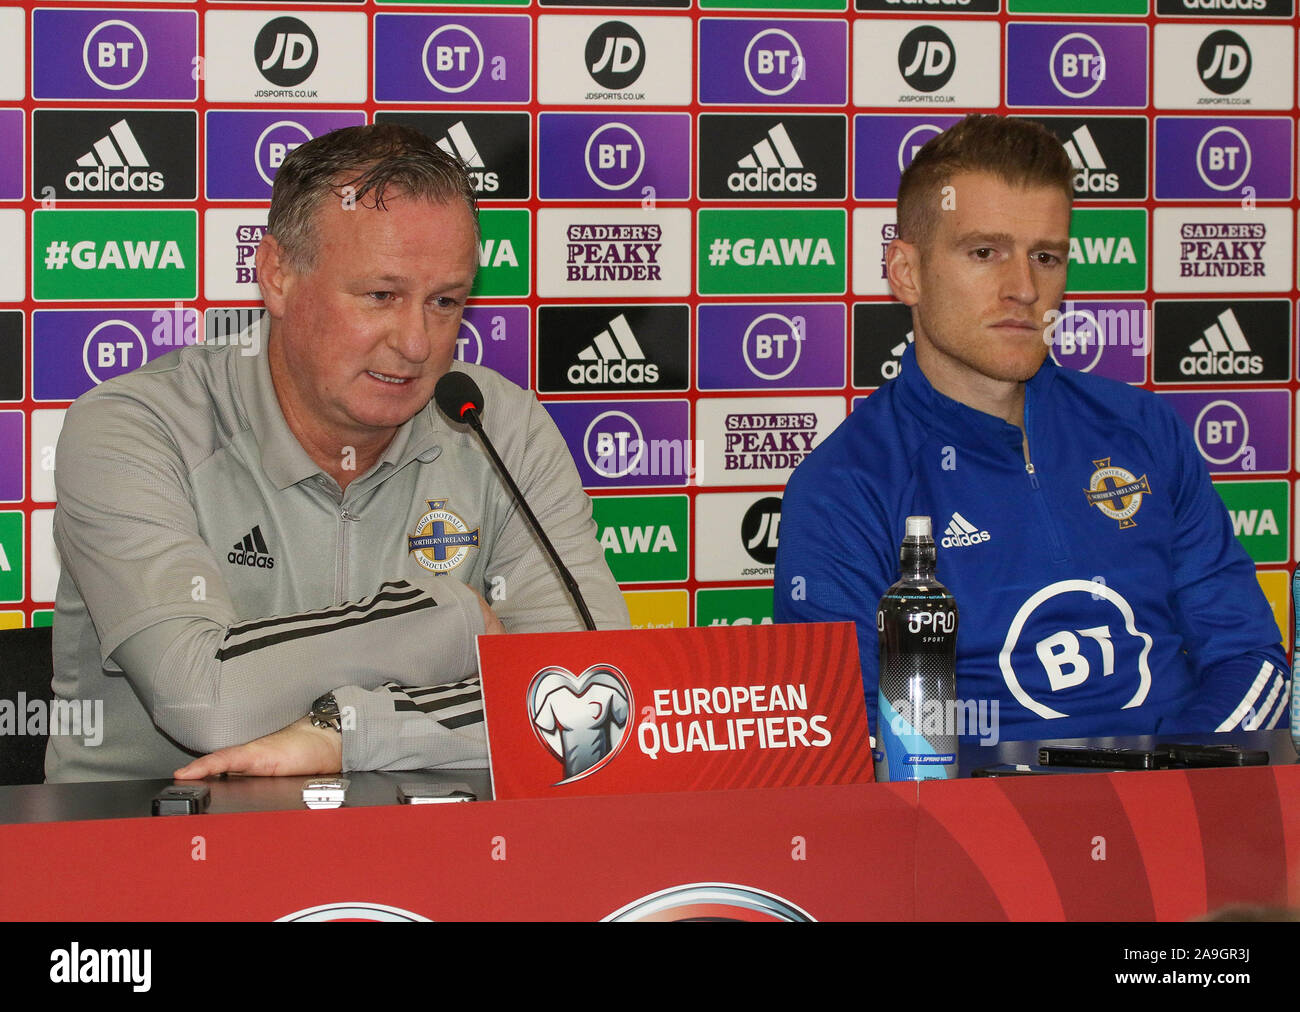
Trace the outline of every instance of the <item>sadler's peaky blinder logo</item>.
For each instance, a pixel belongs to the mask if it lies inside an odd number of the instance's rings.
[[[415,561],[428,570],[440,574],[452,570],[463,562],[472,548],[480,547],[478,527],[471,531],[461,517],[445,508],[448,499],[426,500],[429,510],[417,522],[415,534],[408,536],[408,551],[414,555]]]
[[[1096,469],[1090,479],[1089,488],[1084,490],[1088,502],[1096,507],[1106,516],[1117,521],[1121,530],[1136,527],[1136,522],[1132,518],[1141,507],[1143,495],[1151,493],[1146,474],[1139,479],[1125,469],[1111,466],[1109,457],[1092,461]]]

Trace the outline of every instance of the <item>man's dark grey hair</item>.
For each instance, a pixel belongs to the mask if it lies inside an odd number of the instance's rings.
[[[314,215],[325,199],[353,200],[358,205],[385,209],[385,198],[399,195],[440,203],[463,201],[471,213],[479,240],[478,211],[474,188],[463,163],[424,134],[412,128],[387,122],[339,129],[309,141],[292,151],[283,161],[274,180],[267,227],[292,265],[300,269],[313,268],[318,249]]]

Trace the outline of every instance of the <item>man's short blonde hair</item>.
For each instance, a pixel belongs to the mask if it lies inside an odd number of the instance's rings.
[[[1059,189],[1071,204],[1073,199],[1072,168],[1061,141],[1040,124],[1030,120],[973,114],[923,145],[901,177],[897,200],[897,222],[900,239],[918,246],[930,240],[937,224],[943,199],[942,188],[961,172],[985,172],[1010,185],[1051,187]]]

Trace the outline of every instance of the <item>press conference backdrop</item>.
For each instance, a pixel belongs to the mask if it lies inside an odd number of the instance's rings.
[[[1035,117],[1062,138],[1076,171],[1070,297],[1057,320],[1052,352],[1060,363],[1156,390],[1191,426],[1282,627],[1287,628],[1286,571],[1293,558],[1297,25],[1293,0],[654,0],[629,3],[196,0],[0,3],[0,626],[48,624],[59,571],[51,537],[56,442],[66,404],[95,385],[185,343],[232,343],[259,311],[254,262],[275,170],[293,147],[334,127],[377,121],[409,122],[467,161],[483,204],[481,270],[457,353],[535,389],[560,426],[594,500],[602,541],[638,626],[769,622],[783,486],[794,465],[879,384],[897,373],[911,321],[887,291],[881,256],[894,231],[896,179],[918,146],[969,110]],[[979,532],[980,516],[934,518],[944,537]]]

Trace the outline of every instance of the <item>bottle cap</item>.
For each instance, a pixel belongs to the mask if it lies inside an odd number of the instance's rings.
[[[905,537],[931,537],[932,531],[931,518],[927,516],[910,516],[906,518]]]

